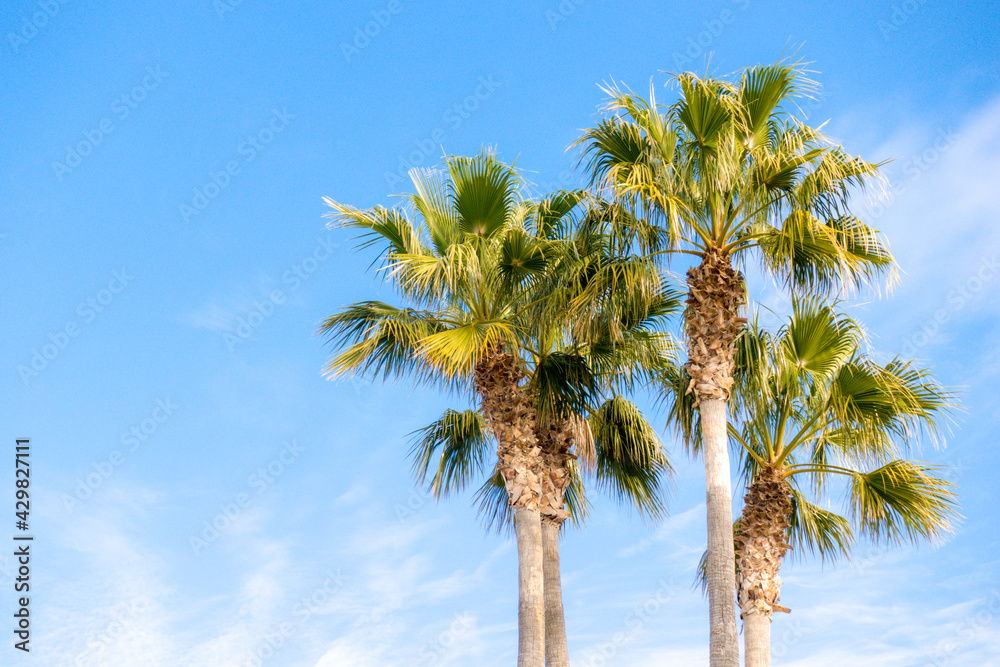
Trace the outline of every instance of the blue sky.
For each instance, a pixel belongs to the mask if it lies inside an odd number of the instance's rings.
[[[1,664],[293,666],[510,665],[516,649],[516,554],[509,540],[483,531],[468,494],[437,504],[412,485],[405,456],[407,436],[457,401],[406,385],[324,380],[320,371],[329,351],[314,333],[319,320],[347,303],[387,295],[345,233],[324,229],[322,195],[362,207],[391,203],[408,188],[400,173],[490,144],[541,191],[580,184],[570,143],[597,118],[601,82],[617,81],[668,101],[664,72],[690,68],[722,74],[791,54],[812,63],[823,92],[802,108],[852,153],[889,163],[890,196],[858,205],[889,238],[904,273],[891,298],[857,297],[849,306],[867,325],[876,357],[915,356],[966,397],[944,449],[925,444],[921,457],[948,465],[963,502],[963,525],[942,544],[886,551],[861,544],[852,563],[788,562],[782,603],[794,610],[773,622],[775,665],[1000,665],[1000,569],[996,488],[1000,322],[996,295],[1000,256],[1000,34],[992,3],[874,2],[833,7],[745,0],[701,3],[549,1],[499,8],[477,3],[327,3],[284,6],[253,0],[114,3],[8,0],[0,10],[0,246],[3,439],[29,436],[33,441],[34,656],[0,647]],[[653,527],[597,497],[588,525],[563,540],[564,592],[573,665],[707,665],[707,605],[690,584],[705,541],[703,469],[665,437],[677,469],[667,521]],[[788,303],[773,287],[751,275],[751,290],[779,313]],[[3,609],[12,609],[11,556],[0,556]]]

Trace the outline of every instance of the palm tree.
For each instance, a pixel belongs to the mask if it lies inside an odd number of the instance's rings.
[[[882,366],[870,361],[860,350],[862,335],[857,323],[815,299],[794,300],[791,319],[774,336],[753,324],[738,341],[735,400],[743,426],[730,428],[731,441],[742,453],[746,492],[743,512],[734,525],[738,604],[744,625],[746,667],[770,666],[770,625],[773,611],[789,611],[778,603],[781,584],[779,569],[788,549],[795,547],[829,557],[848,554],[854,541],[853,524],[864,537],[888,544],[937,538],[950,529],[957,509],[950,483],[935,475],[936,466],[897,458],[901,444],[908,447],[922,431],[937,435],[941,419],[954,397],[931,380],[929,373],[897,358]],[[819,496],[837,476],[845,479],[849,519],[809,502],[807,491]]]
[[[657,329],[679,308],[678,294],[664,285],[653,264],[613,253],[601,207],[588,207],[586,216],[570,228],[567,215],[558,227],[534,227],[535,234],[561,244],[560,253],[552,259],[545,275],[535,286],[529,316],[531,378],[526,386],[536,405],[536,439],[542,456],[542,522],[546,663],[550,667],[569,667],[559,565],[559,535],[566,518],[581,522],[586,510],[580,471],[613,493],[619,501],[630,503],[646,516],[658,516],[662,511],[659,489],[660,477],[671,470],[656,435],[636,406],[616,393],[652,380],[659,368],[672,362],[675,347],[671,338]],[[483,416],[472,410],[448,411],[440,420],[420,431],[414,447],[414,469],[421,484],[426,480],[433,457],[439,461],[429,487],[437,498],[466,485],[470,477],[484,469],[486,446]],[[600,317],[591,317],[591,329],[585,341],[572,336],[573,311],[595,278],[610,271],[631,273],[633,287],[654,292],[656,298],[637,300],[625,289],[590,295],[589,304],[599,300]],[[509,526],[508,505],[499,494],[503,488],[499,474],[492,475],[480,491],[480,506],[492,525]],[[615,394],[595,408],[589,406],[606,390]],[[565,193],[559,196],[579,199],[580,194]]]
[[[853,157],[789,113],[796,96],[809,94],[814,86],[797,66],[780,63],[746,69],[735,83],[685,72],[672,77],[680,92],[679,99],[662,113],[651,90],[648,101],[616,88],[608,89],[611,115],[581,136],[594,185],[611,194],[625,211],[619,225],[644,256],[688,254],[698,262],[687,271],[688,296],[685,325],[688,353],[688,387],[700,411],[707,487],[708,569],[712,667],[739,667],[735,616],[730,603],[734,583],[730,471],[727,449],[726,404],[731,392],[735,343],[747,321],[739,314],[745,303],[744,278],[738,270],[754,256],[766,271],[793,288],[824,291],[845,283],[860,285],[883,273],[893,274],[893,260],[875,231],[850,213],[851,192],[879,183],[878,166]]]
[[[551,228],[573,207],[570,201],[531,203],[521,197],[521,181],[511,167],[504,165],[489,151],[473,157],[449,157],[446,173],[411,170],[415,192],[408,200],[419,219],[414,225],[405,209],[377,207],[364,211],[326,199],[339,226],[365,230],[366,245],[380,245],[382,269],[407,303],[403,308],[373,301],[354,304],[327,319],[319,329],[336,345],[343,348],[325,369],[331,375],[365,372],[385,378],[409,375],[419,382],[472,394],[497,444],[497,465],[514,519],[519,561],[518,667],[542,667],[544,660],[544,618],[541,513],[543,496],[543,472],[538,448],[535,404],[523,383],[528,377],[525,346],[526,313],[533,284],[545,271],[552,242],[528,232],[528,226]]]

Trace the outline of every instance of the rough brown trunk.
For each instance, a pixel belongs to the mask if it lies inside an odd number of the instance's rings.
[[[744,289],[742,276],[732,268],[730,258],[716,250],[710,250],[701,263],[687,272],[688,294],[686,302],[685,324],[688,346],[688,361],[687,370],[691,380],[688,392],[694,391],[697,401],[712,398],[728,401],[733,381],[735,343],[747,321],[739,315],[743,305]]]
[[[573,429],[568,420],[552,419],[536,425],[536,441],[540,450],[541,476],[541,498],[539,504],[539,509],[543,517],[560,524],[570,517],[565,507],[565,494],[571,480],[569,463],[576,458],[571,452],[573,441]]]
[[[498,465],[514,515],[518,555],[519,589],[518,626],[518,667],[544,667],[545,633],[544,583],[541,520],[539,508],[542,492],[542,473],[540,451],[535,434],[536,419],[534,406],[521,384],[527,375],[514,356],[497,346],[484,355],[475,368],[474,381],[481,403],[481,410],[498,443]]]
[[[561,525],[543,517],[542,522],[545,616],[545,667],[569,667],[569,662],[561,584],[559,537]]]
[[[735,540],[737,572],[737,597],[744,623],[746,667],[770,667],[770,627],[773,611],[789,611],[779,605],[781,581],[779,574],[781,563],[789,547],[786,541],[792,507],[789,487],[780,469],[767,467],[761,470],[747,490],[744,500],[744,509],[737,526]]]
[[[542,492],[540,450],[536,436],[536,418],[534,405],[520,383],[527,376],[516,360],[499,345],[485,355],[476,366],[474,380],[481,402],[481,410],[498,443],[498,468],[504,480],[511,506],[538,510]]]
[[[735,586],[735,570],[732,534],[732,504],[727,430],[726,407],[733,381],[735,343],[746,321],[739,314],[744,295],[742,277],[732,268],[730,258],[716,250],[710,250],[700,264],[687,272],[689,291],[685,321],[688,346],[688,371],[691,381],[687,391],[694,392],[701,416],[706,474],[708,541],[707,577],[710,611],[710,667],[739,667],[739,653],[733,597]]]

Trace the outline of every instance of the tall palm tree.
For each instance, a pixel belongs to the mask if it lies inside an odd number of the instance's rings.
[[[928,372],[896,359],[883,366],[870,361],[861,351],[862,335],[857,323],[815,299],[793,300],[792,318],[774,335],[754,325],[738,341],[735,400],[742,426],[729,428],[733,444],[741,450],[746,488],[743,512],[734,524],[738,603],[744,627],[746,667],[770,667],[770,625],[773,611],[789,611],[778,603],[781,584],[779,570],[788,549],[795,547],[829,557],[847,555],[855,539],[852,524],[865,537],[888,544],[937,538],[950,529],[957,509],[950,483],[935,474],[936,466],[897,458],[901,447],[909,447],[922,432],[937,434],[942,418],[955,397],[934,382]],[[831,479],[844,478],[849,519],[811,503],[807,496],[824,494]]]
[[[539,380],[539,424],[545,434],[540,439],[554,481],[564,477],[562,467],[569,457],[579,455],[584,471],[597,473],[597,482],[610,478],[617,499],[658,515],[660,508],[655,499],[656,481],[664,469],[665,457],[649,455],[660,450],[655,434],[636,407],[618,394],[622,391],[631,392],[639,384],[651,382],[661,367],[672,364],[675,350],[672,338],[661,331],[667,320],[677,312],[681,300],[649,259],[636,257],[614,231],[606,203],[589,196],[582,219],[563,218],[559,226],[539,232],[561,242],[562,251],[538,286],[538,321],[546,325],[535,330],[536,347],[541,355],[536,376]],[[568,663],[559,569],[559,534],[565,517],[557,511],[563,501],[557,488],[550,505],[557,510],[543,517],[543,542],[546,555],[546,622],[554,640],[547,642],[547,666],[568,667]],[[560,359],[568,353],[583,361],[586,371],[566,375]],[[587,386],[580,396],[595,396],[596,390],[613,396],[598,408],[575,398],[579,388]],[[590,418],[584,421],[581,407],[590,408]],[[594,454],[594,441],[600,445],[601,457]],[[569,453],[574,440],[577,452]]]
[[[688,353],[689,387],[700,410],[707,487],[708,569],[712,667],[739,667],[736,623],[730,599],[734,585],[730,469],[727,451],[726,405],[732,385],[734,345],[746,321],[740,314],[745,302],[745,284],[739,269],[753,258],[768,272],[795,289],[826,290],[843,283],[860,284],[894,270],[892,258],[874,230],[850,213],[852,191],[880,184],[878,166],[852,156],[791,114],[796,96],[809,94],[814,86],[796,65],[780,63],[746,69],[735,82],[683,73],[672,78],[680,93],[678,101],[661,112],[652,90],[648,101],[616,88],[610,89],[609,116],[581,136],[594,185],[612,195],[630,215],[621,215],[621,227],[645,256],[687,254],[698,262],[687,271],[688,298],[685,325]]]
[[[532,298],[530,379],[527,386],[536,408],[536,438],[542,456],[542,527],[546,638],[546,666],[569,667],[559,565],[559,534],[568,517],[580,521],[587,510],[579,471],[647,515],[656,516],[662,511],[659,491],[660,477],[671,470],[654,432],[636,406],[615,392],[652,380],[661,367],[673,362],[675,347],[670,336],[658,330],[664,321],[677,311],[680,298],[666,286],[652,264],[612,253],[601,208],[588,207],[583,219],[572,225],[533,229],[536,234],[561,243],[559,256],[553,259],[544,278],[537,283]],[[466,484],[471,473],[482,470],[486,450],[482,417],[473,411],[448,411],[440,420],[422,430],[414,448],[416,473],[421,484],[426,478],[432,458],[438,457],[437,467],[429,487],[437,497]],[[593,318],[589,337],[581,339],[573,337],[571,312],[588,289],[593,277],[609,271],[631,272],[633,286],[656,293],[656,298],[636,301],[627,289],[590,296],[600,301],[601,316]],[[501,502],[499,476],[494,474],[480,490],[481,508],[496,526],[507,525],[507,503]],[[596,407],[590,407],[601,393],[609,391],[615,394]],[[581,195],[566,193],[560,196],[577,198]]]
[[[489,151],[475,157],[448,157],[446,173],[414,170],[410,173],[416,192],[407,201],[419,220],[411,222],[407,209],[377,207],[364,211],[326,199],[339,226],[365,230],[365,245],[378,245],[385,275],[406,302],[402,307],[371,301],[351,305],[322,323],[321,332],[342,349],[325,369],[331,375],[365,372],[382,377],[412,376],[416,381],[472,394],[497,444],[497,465],[514,519],[519,568],[518,667],[542,667],[545,658],[541,509],[543,498],[543,473],[538,441],[535,403],[526,388],[527,312],[533,285],[544,272],[553,243],[528,231],[529,226],[551,227],[572,208],[572,202],[528,202],[521,196],[521,181],[511,167],[504,165]]]

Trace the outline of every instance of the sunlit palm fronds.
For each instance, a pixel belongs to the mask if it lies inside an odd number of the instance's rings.
[[[644,254],[681,252],[702,256],[711,248],[721,249],[743,264],[752,252],[765,269],[796,290],[830,290],[839,285],[861,286],[883,277],[894,279],[894,263],[881,236],[851,212],[852,196],[865,192],[877,194],[883,183],[879,166],[850,155],[794,116],[796,97],[813,95],[817,86],[797,63],[779,63],[746,69],[737,82],[685,73],[673,75],[679,98],[665,110],[658,105],[651,89],[648,101],[618,86],[606,86],[608,115],[577,140],[592,183],[639,219],[655,225],[660,233],[639,237],[658,241],[635,245]]]
[[[412,469],[418,483],[423,486],[431,469],[432,460],[437,457],[437,465],[430,480],[429,489],[435,498],[446,496],[455,491],[460,491],[475,477],[482,473],[492,454],[488,428],[481,414],[473,410],[458,411],[448,410],[442,417],[433,423],[411,434],[415,436],[410,453],[413,462]]]

